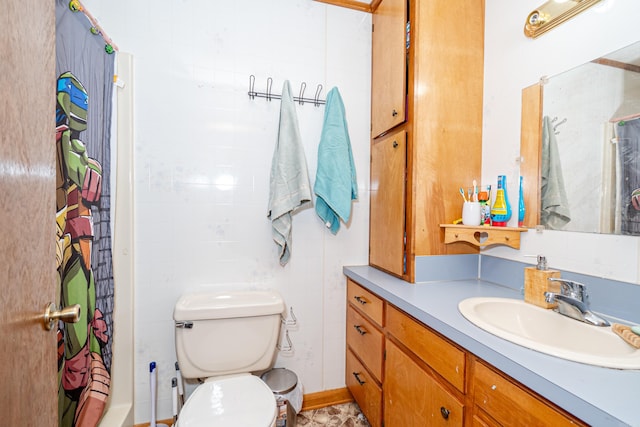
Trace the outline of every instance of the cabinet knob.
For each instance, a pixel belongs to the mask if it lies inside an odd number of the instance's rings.
[[[395,117],[398,115],[398,112],[394,109],[392,113],[392,116]]]
[[[393,147],[396,148],[398,147],[398,145],[397,141],[393,141]]]
[[[355,372],[352,372],[352,373],[359,385],[361,385],[361,386],[365,384],[365,381],[362,381],[359,376],[359,373]]]
[[[440,411],[442,416],[445,420],[448,419],[450,412],[448,409],[443,406],[443,407],[440,408]]]
[[[360,335],[364,335],[368,332],[364,329],[359,325],[354,325],[354,327]]]

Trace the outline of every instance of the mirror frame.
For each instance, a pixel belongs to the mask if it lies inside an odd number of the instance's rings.
[[[525,218],[523,222],[523,227],[534,228],[540,224],[540,217],[541,177],[540,173],[541,157],[542,125],[543,87],[541,82],[522,89],[521,133],[520,152],[520,173],[523,178],[523,187],[525,206]]]

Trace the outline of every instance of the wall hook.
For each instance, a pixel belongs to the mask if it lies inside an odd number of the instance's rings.
[[[281,321],[283,325],[290,326],[296,326],[297,324],[297,319],[293,311],[293,307],[290,307],[290,319],[288,319],[281,315]]]
[[[255,77],[254,75],[250,75],[249,78],[249,89],[248,94],[251,100],[255,99],[256,94],[255,89]]]
[[[314,106],[319,106],[320,104],[320,100],[319,98],[323,88],[324,87],[320,84],[318,84],[316,92],[314,98]]]
[[[304,92],[306,88],[306,82],[302,82],[300,88],[299,94],[298,101],[300,105],[304,105]]]
[[[266,95],[267,95],[266,99],[269,101],[273,100],[272,99],[272,95],[271,91],[272,89],[273,79],[270,77],[268,77],[267,80],[267,86]]]
[[[286,345],[283,345],[279,343],[276,345],[277,349],[286,355],[289,355],[293,354],[293,344],[290,338],[288,330],[285,330],[285,334],[284,339],[286,341]]]
[[[556,130],[558,127],[566,122],[567,122],[567,118],[564,118],[564,119],[554,125],[553,128],[554,133],[557,135],[559,134],[559,131]],[[557,120],[557,117],[556,118]]]

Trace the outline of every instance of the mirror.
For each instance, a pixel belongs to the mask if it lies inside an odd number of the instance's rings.
[[[526,191],[527,215],[525,222],[530,227],[540,224],[550,229],[580,232],[640,235],[640,119],[640,41],[634,44],[550,78],[542,79],[540,84],[523,90],[523,114],[521,151],[523,159],[521,172],[530,188]]]

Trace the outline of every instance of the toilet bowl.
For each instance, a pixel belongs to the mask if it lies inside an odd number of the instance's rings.
[[[278,292],[255,290],[221,290],[187,294],[179,299],[174,309],[176,348],[179,366],[183,377],[204,380],[190,395],[179,413],[177,427],[274,427],[277,415],[276,400],[271,388],[255,374],[271,367],[274,361],[284,303]]]
[[[257,377],[249,374],[239,374],[238,376],[234,376],[208,380],[194,390],[182,409],[176,427],[225,427],[236,426],[259,427],[271,427],[275,426],[277,411],[275,398],[270,388],[261,380]]]

